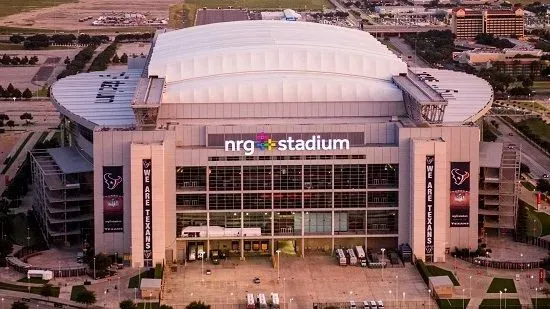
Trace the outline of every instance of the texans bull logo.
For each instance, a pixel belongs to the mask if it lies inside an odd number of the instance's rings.
[[[462,185],[470,176],[470,173],[466,171],[456,168],[455,168],[451,170],[451,174],[454,184],[458,186]]]
[[[119,176],[115,178],[113,178],[111,173],[105,173],[103,177],[108,189],[110,190],[114,190],[122,181],[123,180],[122,176]]]

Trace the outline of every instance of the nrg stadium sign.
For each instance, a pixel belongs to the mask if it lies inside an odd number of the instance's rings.
[[[288,137],[285,139],[276,141],[262,132],[256,136],[256,140],[228,140],[224,142],[225,150],[229,152],[244,151],[245,156],[250,156],[254,154],[255,150],[258,149],[263,151],[267,150],[290,151],[305,151],[328,150],[338,150],[349,149],[350,144],[348,139],[323,139],[318,135],[314,135],[309,139],[305,140]]]

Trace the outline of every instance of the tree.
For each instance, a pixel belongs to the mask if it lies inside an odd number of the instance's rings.
[[[50,298],[48,297],[54,296],[53,287],[51,284],[45,284],[41,287],[40,291],[40,295],[46,297]]]
[[[30,59],[26,56],[25,56],[21,59],[20,63],[24,65],[28,64],[29,60]]]
[[[33,116],[29,113],[27,112],[20,115],[20,119],[22,120],[26,120],[27,125],[28,124],[31,122],[29,121],[33,119]]]
[[[7,121],[6,125],[11,128],[12,128],[16,125],[15,124],[13,120],[8,120],[10,121]]]
[[[18,89],[16,88],[13,92],[13,97],[17,98],[21,98],[22,96],[22,92]]]
[[[10,97],[12,95],[15,89],[15,88],[10,82],[6,90]]]
[[[67,56],[64,61],[65,66],[66,65],[70,64],[70,62],[71,62],[69,57]]]
[[[531,173],[530,172],[530,170],[529,166],[523,163],[521,163],[520,166],[520,173],[527,174]]]
[[[111,259],[106,255],[101,253],[95,256],[95,267],[96,277],[100,278],[105,277],[108,273],[108,267],[112,264]],[[94,267],[94,262],[92,257],[88,264],[89,268],[93,271]]]
[[[206,305],[206,304],[200,301],[192,301],[188,306],[187,304],[186,309],[210,309],[211,307],[210,305]]]
[[[0,120],[4,121],[8,121],[9,120],[9,116],[5,114],[0,114]]]
[[[18,44],[26,40],[25,39],[23,36],[19,35],[12,35],[9,40],[11,40],[9,41],[15,44]]]
[[[533,86],[533,80],[527,77],[522,81],[522,83],[523,87],[527,88]]]
[[[76,302],[86,304],[86,308],[89,305],[94,304],[96,301],[96,297],[94,292],[93,291],[85,290],[76,295],[75,300]]]
[[[528,219],[528,213],[526,208],[524,204],[519,204],[518,213],[517,211],[516,227],[515,232],[517,238],[518,236],[521,240],[527,236],[527,232],[528,226],[527,227]]]
[[[13,248],[13,244],[7,239],[0,239],[0,259],[3,261],[5,261],[5,259],[8,255],[12,253]],[[8,204],[7,201],[6,204]]]
[[[128,61],[128,55],[125,53],[124,52],[120,58],[120,62],[124,64],[126,64]]]
[[[158,308],[161,309],[173,309],[173,307],[168,305],[162,305]]]
[[[9,65],[11,62],[11,57],[9,55],[5,54],[2,57],[2,59],[0,61],[1,64],[5,65]]]
[[[11,58],[11,64],[14,65],[19,65],[21,60],[20,58],[16,56],[16,57]]]
[[[550,192],[550,182],[544,179],[540,179],[537,181],[536,190],[537,190],[543,193]]]
[[[29,88],[27,88],[23,91],[22,96],[23,98],[28,99],[32,98],[32,93]]]
[[[28,309],[28,305],[26,303],[19,301],[17,301],[12,304],[11,309]]]
[[[118,64],[119,62],[120,64],[120,59],[118,55],[116,53],[112,59],[112,63]]]
[[[128,299],[119,303],[119,305],[120,309],[136,309],[137,307],[132,300]]]

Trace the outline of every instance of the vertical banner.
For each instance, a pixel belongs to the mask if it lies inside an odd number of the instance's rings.
[[[543,284],[545,279],[545,269],[543,268],[539,268],[539,284]]]
[[[435,162],[435,156],[426,156],[426,165],[425,182],[426,186],[425,191],[425,254],[431,255],[434,251],[434,190],[435,178],[434,174]]]
[[[470,215],[469,217],[470,209],[470,162],[451,162],[450,181],[450,227],[469,227]]]
[[[123,166],[103,166],[103,199],[104,233],[114,233],[123,232],[123,175],[122,177],[123,170]]]
[[[143,159],[143,204],[143,214],[144,248],[143,252],[144,256],[144,267],[153,267],[153,258],[152,247],[153,243],[152,236],[152,176],[151,159]]]
[[[538,192],[536,196],[536,201],[537,209],[538,211],[541,205],[542,199],[542,193],[540,192]]]

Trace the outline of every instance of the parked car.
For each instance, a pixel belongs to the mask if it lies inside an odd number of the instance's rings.
[[[255,277],[253,280],[254,283],[256,284],[260,284],[261,281],[259,277]]]

